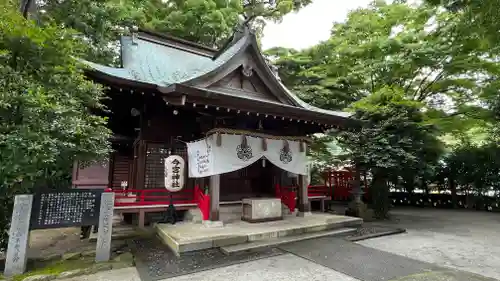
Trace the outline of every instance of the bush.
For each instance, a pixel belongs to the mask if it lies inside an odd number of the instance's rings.
[[[0,165],[0,247],[6,247],[8,228],[12,210],[13,197],[17,194],[33,192],[36,187],[68,184],[69,173],[75,159],[89,159],[107,155],[109,131],[106,127],[106,119],[92,114],[91,109],[95,112],[105,110],[101,104],[103,93],[101,88],[85,78],[82,67],[75,58],[79,56],[82,44],[76,41],[75,32],[49,24],[38,26],[33,22],[26,20],[19,14],[17,1],[1,1],[0,6],[0,154],[2,158]]]

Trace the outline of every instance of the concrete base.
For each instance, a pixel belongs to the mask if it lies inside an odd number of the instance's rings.
[[[249,222],[259,222],[272,221],[282,219],[282,204],[280,199],[276,198],[244,198],[243,201],[243,209],[242,220]]]
[[[305,217],[289,216],[285,216],[283,220],[270,222],[258,223],[249,223],[241,221],[237,221],[225,224],[223,227],[207,227],[201,224],[186,222],[182,222],[174,225],[166,224],[158,224],[155,226],[158,237],[178,255],[188,252],[193,251],[247,243],[262,240],[266,240],[288,236],[297,236],[310,233],[321,232],[348,227],[356,227],[362,225],[362,220],[357,218],[320,213],[314,213]]]
[[[222,221],[215,221],[206,220],[202,221],[203,226],[207,228],[222,228],[224,225]]]
[[[353,216],[361,218],[365,221],[369,221],[373,220],[374,214],[373,215],[373,210],[369,209],[367,205],[365,203],[361,202],[352,201],[348,204],[348,208],[346,211],[346,215],[351,216]]]
[[[329,236],[329,237],[336,236],[344,236],[356,233],[356,228],[341,228],[337,229],[317,232],[307,233],[296,235],[284,237],[269,239],[265,240],[261,240],[235,245],[221,247],[222,252],[226,254],[231,254],[264,248],[267,247],[274,247],[285,244],[311,239],[319,238]]]
[[[183,221],[189,221],[195,223],[202,223],[203,219],[202,218],[202,214],[199,208],[194,208],[196,209],[191,209],[187,211],[186,212],[184,216]]]
[[[297,212],[297,216],[300,217],[308,217],[313,215],[312,212]]]

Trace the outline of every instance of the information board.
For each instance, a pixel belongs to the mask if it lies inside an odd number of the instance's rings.
[[[41,193],[35,194],[31,213],[30,226],[31,229],[40,229],[83,226],[97,225],[99,221],[99,217],[102,189],[75,189],[69,191]]]

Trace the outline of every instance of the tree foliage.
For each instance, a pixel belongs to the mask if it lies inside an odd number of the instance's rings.
[[[71,28],[78,31],[86,39],[89,44],[86,54],[86,58],[91,61],[110,64],[114,62],[118,56],[117,47],[119,36],[125,33],[134,26],[172,35],[211,47],[221,47],[232,34],[239,20],[239,16],[245,14],[248,19],[255,20],[256,28],[261,31],[265,20],[279,20],[286,14],[309,4],[312,0],[250,0],[246,1],[236,0],[150,0],[146,1],[138,0],[48,0],[40,2],[39,8],[42,20],[50,19],[62,26]]]
[[[498,91],[499,83],[500,67],[486,41],[475,34],[469,34],[462,23],[460,14],[443,11],[439,8],[425,5],[413,6],[403,3],[386,4],[378,0],[368,7],[352,11],[345,22],[334,24],[331,37],[326,41],[311,48],[302,51],[288,50],[281,48],[271,49],[268,54],[275,57],[284,83],[298,91],[308,101],[327,108],[340,109],[387,86],[398,86],[403,90],[406,98],[424,103],[430,118],[434,119],[443,131],[462,131],[485,119],[486,113],[480,100]]]
[[[484,145],[478,146],[465,143],[458,147],[445,158],[444,164],[448,174],[448,180],[453,180],[457,185],[459,191],[465,194],[470,194],[480,196],[486,195],[490,191],[500,190],[500,149],[496,144],[490,143]]]
[[[48,187],[65,178],[71,170],[74,158],[87,159],[105,155],[108,150],[107,140],[109,135],[105,119],[91,113],[90,110],[104,110],[101,104],[102,90],[99,86],[87,80],[75,58],[81,54],[83,44],[74,40],[75,34],[72,30],[60,28],[49,23],[39,26],[23,18],[18,11],[18,3],[3,1],[0,5],[0,152],[2,158],[0,165],[0,186],[2,193],[0,197],[0,244],[5,246],[8,225],[11,212],[13,195],[25,192],[31,192],[36,187]]]
[[[500,24],[498,20],[500,17],[500,2],[495,0],[470,1],[468,0],[426,0],[425,2],[435,6],[443,7],[452,12],[459,14],[462,19],[462,23],[469,33],[476,33],[477,35],[490,41],[492,47],[498,50],[498,40],[500,37],[498,30],[500,30]]]
[[[378,215],[383,215],[387,209],[387,198],[388,188],[384,185],[388,181],[411,192],[417,188],[425,189],[441,169],[438,160],[443,151],[443,145],[435,138],[458,139],[466,136],[470,139],[492,132],[490,128],[500,136],[500,97],[500,66],[498,58],[498,40],[491,39],[498,36],[498,23],[491,17],[486,19],[481,17],[498,12],[476,1],[446,1],[438,3],[409,4],[405,1],[392,1],[391,5],[383,1],[374,1],[370,6],[351,11],[345,22],[334,23],[329,39],[305,50],[274,48],[267,52],[279,69],[280,76],[285,84],[299,93],[307,101],[321,107],[340,110],[349,107],[356,109],[355,116],[369,124],[360,132],[343,132],[339,134],[340,141],[349,152],[352,161],[373,172],[373,184],[371,194],[380,198],[374,199]],[[480,170],[488,171],[496,169],[483,153],[478,153],[467,162],[481,163],[476,171],[468,165],[476,180],[484,176],[478,176]],[[489,186],[494,183],[484,180],[481,184]],[[455,147],[448,147],[448,151],[460,151]],[[497,5],[490,1],[485,1],[491,5]],[[466,184],[462,179],[458,184]]]
[[[387,197],[389,190],[386,182],[392,177],[407,173],[411,174],[422,169],[427,164],[436,163],[442,152],[442,146],[436,135],[434,125],[424,123],[425,117],[421,110],[423,106],[421,102],[409,100],[405,98],[403,89],[394,87],[386,87],[353,104],[352,107],[355,111],[355,117],[365,123],[361,131],[343,131],[338,134],[339,143],[348,151],[351,161],[360,169],[371,172],[373,176],[371,185],[373,197],[376,216],[385,217],[388,211],[388,204]]]

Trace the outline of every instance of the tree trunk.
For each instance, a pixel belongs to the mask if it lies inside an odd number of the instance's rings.
[[[451,192],[452,202],[453,208],[457,208],[458,206],[458,202],[456,186],[455,182],[453,178],[449,177],[448,179],[448,183],[449,189]]]
[[[382,171],[376,171],[374,173],[371,188],[371,193],[373,202],[373,206],[374,212],[376,217],[382,219],[388,217],[389,207],[390,203],[389,194],[389,188],[387,184],[387,174]]]

